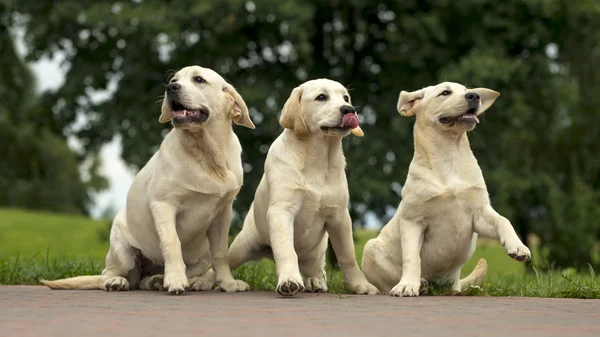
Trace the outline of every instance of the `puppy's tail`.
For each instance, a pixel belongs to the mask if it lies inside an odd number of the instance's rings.
[[[485,259],[481,258],[471,273],[466,277],[461,280],[461,290],[464,290],[471,286],[480,286],[482,285],[487,272],[488,267],[487,263]]]
[[[45,280],[40,280],[41,283],[52,289],[73,289],[90,290],[94,290],[103,289],[104,277],[101,275],[94,275],[92,276],[81,276],[51,281]]]

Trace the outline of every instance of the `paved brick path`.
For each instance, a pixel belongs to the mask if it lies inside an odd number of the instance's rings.
[[[89,337],[102,336],[157,336],[174,337],[191,336],[238,337],[242,336],[277,337],[298,336],[308,337],[327,336],[436,336],[487,336],[517,337],[522,336],[600,336],[600,300],[539,299],[535,298],[445,297],[393,298],[385,296],[360,296],[321,294],[303,294],[298,298],[280,298],[275,293],[255,292],[233,294],[216,292],[189,293],[178,297],[156,292],[137,291],[118,293],[107,293],[100,291],[55,291],[35,286],[0,286],[0,336],[20,337],[33,336]]]

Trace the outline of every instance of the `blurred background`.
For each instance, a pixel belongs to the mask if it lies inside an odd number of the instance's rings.
[[[496,90],[502,94],[470,137],[472,147],[486,178],[493,206],[511,221],[522,238],[536,248],[539,265],[580,269],[600,265],[598,240],[600,235],[600,157],[597,150],[600,125],[600,2],[592,0],[463,0],[459,1],[261,0],[249,1],[165,0],[97,1],[1,0],[0,5],[0,224],[0,255],[8,256],[37,240],[41,223],[66,229],[63,234],[55,228],[46,235],[59,238],[59,247],[70,247],[85,227],[96,226],[104,255],[110,218],[124,205],[127,190],[136,172],[153,154],[170,127],[158,123],[160,100],[170,72],[191,64],[212,68],[236,87],[246,101],[257,129],[234,127],[244,149],[245,184],[236,201],[232,233],[237,231],[253,198],[269,145],[281,131],[277,118],[292,88],[309,79],[328,77],[347,86],[358,109],[366,137],[344,139],[354,228],[377,231],[394,214],[413,152],[412,119],[399,116],[395,107],[400,90],[411,91],[446,80]]]

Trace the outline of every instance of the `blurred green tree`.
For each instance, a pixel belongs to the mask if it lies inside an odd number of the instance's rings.
[[[269,144],[280,132],[277,115],[293,87],[310,78],[329,77],[347,85],[361,113],[366,137],[345,139],[352,212],[356,224],[363,224],[369,212],[385,223],[399,202],[399,195],[412,155],[412,120],[397,116],[395,105],[400,90],[413,90],[445,80],[461,82],[470,86],[486,86],[503,94],[488,114],[490,122],[482,124],[471,136],[471,144],[487,178],[493,205],[510,219],[526,242],[529,234],[537,234],[544,246],[545,258],[559,266],[582,266],[595,260],[591,258],[600,227],[597,213],[600,161],[595,151],[600,118],[596,111],[600,81],[600,3],[596,1],[522,0],[505,2],[477,0],[402,1],[234,0],[212,1],[180,0],[108,1],[82,2],[74,0],[52,1],[22,0],[14,5],[27,28],[26,40],[31,49],[28,59],[33,60],[59,52],[64,54],[70,67],[64,85],[54,94],[52,122],[64,130],[72,125],[79,113],[87,117],[88,123],[74,134],[82,140],[86,151],[94,152],[117,133],[123,137],[123,158],[130,164],[140,168],[156,149],[165,132],[157,122],[159,107],[154,101],[162,94],[167,72],[194,63],[215,69],[239,89],[251,110],[257,130],[237,130],[244,148],[245,185],[235,204],[238,225],[253,198]],[[114,94],[108,100],[94,100],[94,92],[110,89]]]
[[[52,118],[52,114],[47,111],[41,98],[37,96],[34,76],[16,52],[11,33],[8,28],[7,12],[4,4],[0,4],[0,145],[0,157],[4,161],[0,167],[0,206],[17,207],[75,213],[87,213],[90,203],[89,190],[97,190],[105,186],[107,182],[96,174],[98,161],[88,159],[91,166],[89,170],[92,174],[87,181],[83,181],[80,173],[78,156],[69,148],[60,128],[54,133],[49,123],[40,124],[42,119]]]

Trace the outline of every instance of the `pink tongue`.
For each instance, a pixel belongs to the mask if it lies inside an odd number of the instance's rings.
[[[358,127],[359,123],[358,119],[356,114],[352,113],[349,113],[345,115],[344,116],[341,123],[338,127],[348,127],[352,129]]]
[[[467,119],[474,119],[477,124],[481,123],[480,122],[477,116],[473,114],[465,114],[461,116],[458,118]]]

